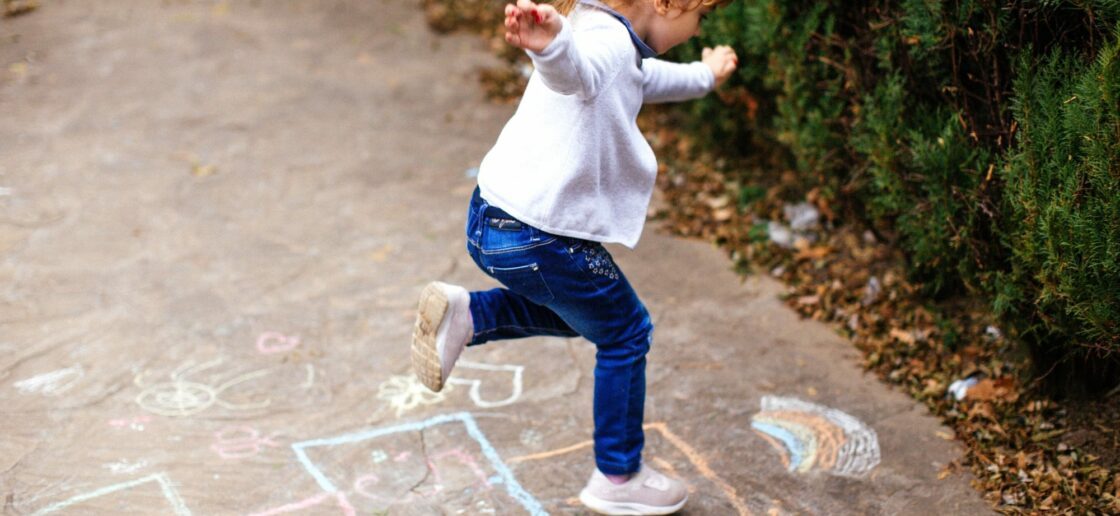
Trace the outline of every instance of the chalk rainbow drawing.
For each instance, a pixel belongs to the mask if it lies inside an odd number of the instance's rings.
[[[467,379],[449,378],[448,383],[470,386],[470,397],[475,404],[482,408],[493,408],[505,406],[516,402],[522,394],[522,379],[524,366],[502,364],[498,365],[493,365],[460,360],[457,365],[461,369],[471,369],[494,372],[512,372],[512,384],[511,395],[503,400],[489,401],[482,399],[480,391],[482,381],[477,379]]]
[[[805,473],[815,468],[837,476],[858,477],[866,475],[880,462],[880,452],[876,431],[854,417],[841,411],[790,397],[764,396],[761,401],[761,411],[752,417],[751,427],[781,454],[781,460],[790,472]]]
[[[167,500],[175,514],[182,516],[188,516],[192,513],[186,506],[166,473],[161,472],[130,481],[110,485],[51,505],[36,512],[33,516],[38,516],[55,512],[85,501],[136,487],[153,481],[159,485],[164,496]]]
[[[335,437],[297,442],[291,445],[298,460],[305,469],[315,480],[325,493],[343,493],[310,458],[307,451],[312,448],[337,446],[357,443],[395,434],[410,432],[419,432],[440,425],[452,423],[461,423],[470,437],[476,441],[486,459],[497,474],[487,480],[487,485],[500,484],[504,485],[508,494],[534,516],[547,514],[539,502],[519,484],[507,465],[502,460],[489,441],[479,428],[473,416],[468,411],[438,416],[422,421],[340,435]]]

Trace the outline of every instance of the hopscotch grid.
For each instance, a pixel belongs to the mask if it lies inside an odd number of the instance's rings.
[[[116,492],[126,490],[148,482],[155,481],[160,485],[162,492],[178,516],[190,516],[191,512],[186,506],[184,502],[175,490],[173,484],[165,472],[150,475],[137,479],[107,486],[51,505],[36,512],[33,516],[48,514],[88,500]]]
[[[291,446],[299,461],[312,476],[323,490],[329,493],[335,493],[340,491],[309,458],[306,450],[313,447],[334,446],[359,442],[391,434],[424,430],[439,425],[457,421],[462,423],[470,436],[478,442],[483,453],[497,472],[510,496],[519,502],[533,515],[544,515],[548,514],[536,499],[521,486],[477,425],[477,423],[468,411],[437,416],[422,421],[341,435],[336,437],[317,439],[293,443]]]

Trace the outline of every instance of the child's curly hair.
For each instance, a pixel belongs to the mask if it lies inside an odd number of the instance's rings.
[[[653,0],[658,4],[663,5],[667,8],[671,7],[675,7],[687,12],[707,6],[721,6],[729,3],[733,0]],[[561,14],[566,15],[570,14],[579,0],[553,0],[552,4]],[[630,4],[638,0],[603,0],[603,2],[613,8]]]

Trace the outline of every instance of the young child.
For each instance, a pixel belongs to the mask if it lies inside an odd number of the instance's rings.
[[[526,50],[536,67],[518,108],[479,167],[478,183],[466,218],[467,250],[480,269],[507,287],[477,292],[434,281],[422,291],[412,342],[412,367],[425,386],[440,391],[465,346],[539,335],[586,338],[597,346],[593,402],[595,470],[579,499],[592,510],[607,514],[667,514],[679,510],[688,499],[684,485],[657,472],[641,462],[646,358],[653,330],[648,312],[602,243],[613,242],[634,248],[642,230],[657,171],[655,155],[635,123],[642,103],[677,101],[701,97],[726,80],[737,66],[736,56],[728,46],[704,50],[702,62],[672,64],[653,57],[696,35],[701,18],[723,0],[557,0],[552,5],[521,0],[505,7],[506,42]]]

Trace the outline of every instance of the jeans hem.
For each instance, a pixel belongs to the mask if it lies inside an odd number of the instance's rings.
[[[596,459],[596,465],[600,472],[607,475],[627,475],[635,473],[639,471],[641,465],[640,461],[630,465],[621,465],[617,463],[611,463]]]

